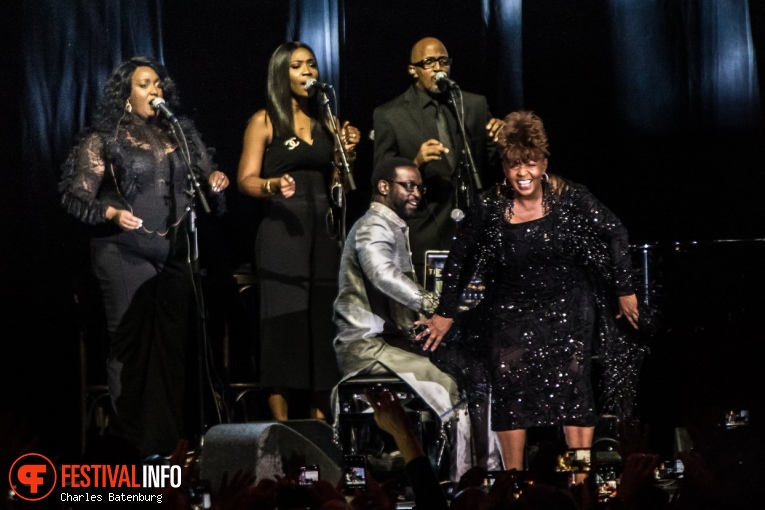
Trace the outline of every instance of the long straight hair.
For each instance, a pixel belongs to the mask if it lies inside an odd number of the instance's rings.
[[[315,54],[311,47],[299,41],[292,41],[281,44],[273,53],[268,66],[266,111],[273,126],[274,137],[287,137],[295,135],[292,111],[292,99],[290,79],[290,65],[292,53],[298,49],[303,48],[309,51],[315,60]],[[316,121],[320,114],[320,109],[315,95],[309,99],[309,116]]]

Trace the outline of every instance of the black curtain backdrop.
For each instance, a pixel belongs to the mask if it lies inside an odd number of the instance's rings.
[[[709,71],[724,58],[709,40],[733,29],[751,33],[750,64],[762,74],[765,67],[765,7],[758,1],[729,2],[733,13],[718,13],[710,2],[623,2],[583,1],[545,0],[506,2],[487,0],[343,0],[340,5],[338,98],[342,115],[363,131],[355,173],[358,190],[349,196],[349,225],[368,206],[373,143],[370,139],[373,108],[401,93],[410,84],[406,71],[411,45],[424,35],[441,38],[454,58],[452,77],[465,90],[486,95],[495,117],[519,108],[533,109],[544,118],[551,138],[551,171],[585,184],[627,224],[633,244],[651,244],[666,275],[660,275],[675,303],[666,307],[683,320],[654,347],[645,381],[646,409],[652,398],[666,407],[679,406],[685,395],[663,391],[660,381],[671,370],[679,393],[684,375],[716,371],[714,343],[750,343],[763,325],[753,310],[764,302],[759,292],[765,279],[752,251],[715,244],[714,239],[762,239],[765,212],[760,195],[765,183],[764,102],[749,100],[751,115],[725,119],[726,96],[708,92]],[[3,242],[0,251],[0,286],[4,296],[3,339],[9,347],[0,369],[2,388],[12,388],[10,413],[28,422],[51,444],[68,453],[79,449],[80,334],[97,338],[98,318],[79,316],[73,297],[87,282],[87,256],[79,229],[60,212],[55,189],[59,168],[112,66],[138,52],[162,58],[178,84],[183,108],[195,120],[207,144],[217,149],[216,160],[233,182],[226,194],[230,212],[222,219],[200,218],[203,264],[211,277],[224,281],[233,269],[250,262],[258,216],[257,202],[238,193],[234,180],[247,118],[264,105],[266,65],[271,52],[287,37],[292,9],[316,2],[173,0],[139,0],[116,2],[12,0],[0,2],[1,126],[0,180]],[[727,394],[749,396],[752,387],[749,377],[720,377]],[[225,317],[226,300],[207,295],[214,316]],[[743,374],[756,374],[752,356],[732,363]],[[703,345],[692,360],[676,363],[693,346]],[[763,98],[762,80],[747,92]],[[706,298],[717,301],[719,308],[700,307]],[[645,413],[659,421],[664,415],[653,409]],[[695,301],[688,304],[686,291],[693,292]],[[675,423],[680,409],[665,424]],[[318,20],[312,30],[325,30]],[[739,15],[748,6],[748,19]]]

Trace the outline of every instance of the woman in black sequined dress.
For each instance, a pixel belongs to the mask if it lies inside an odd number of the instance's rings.
[[[63,166],[59,188],[64,209],[79,220],[93,228],[90,244],[92,270],[101,286],[109,338],[107,369],[108,386],[116,418],[113,429],[137,446],[142,455],[169,454],[180,438],[187,437],[183,416],[185,363],[193,300],[187,220],[191,207],[189,170],[169,121],[150,104],[157,98],[163,98],[172,110],[178,106],[175,86],[163,65],[144,57],[135,57],[118,66],[107,82],[95,112],[92,127],[85,129]],[[230,184],[225,174],[215,169],[210,154],[190,120],[179,116],[178,122],[186,138],[191,166],[203,190],[222,199],[220,193]]]
[[[444,283],[439,307],[428,323],[430,331],[425,347],[435,350],[458,312],[460,295],[476,269],[474,261],[481,261],[486,294],[473,313],[470,337],[485,344],[492,396],[492,429],[497,431],[506,469],[524,469],[526,428],[561,424],[569,448],[590,448],[597,414],[591,379],[591,352],[595,343],[604,343],[603,330],[614,332],[613,319],[623,318],[636,329],[639,315],[631,280],[631,265],[627,231],[619,220],[583,186],[547,174],[548,141],[541,119],[531,112],[516,112],[507,116],[499,141],[506,178],[502,184],[482,192],[453,245],[444,270]]]

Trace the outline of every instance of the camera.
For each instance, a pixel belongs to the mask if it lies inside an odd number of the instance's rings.
[[[357,489],[366,490],[366,482],[367,470],[366,457],[363,455],[344,455],[344,474],[343,476],[344,488],[349,491]]]
[[[307,465],[300,468],[300,474],[298,480],[298,484],[302,486],[310,486],[317,482],[320,478],[320,473],[318,465]]]

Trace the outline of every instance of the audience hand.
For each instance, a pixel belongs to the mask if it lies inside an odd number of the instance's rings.
[[[256,478],[253,472],[240,469],[234,473],[229,483],[228,476],[228,472],[224,472],[219,490],[212,498],[212,506],[217,510],[235,510],[243,508],[254,508],[256,503],[260,501],[259,494],[254,488]]]
[[[633,453],[626,458],[623,464],[623,468],[618,488],[618,494],[624,501],[629,502],[643,486],[655,483],[655,471],[659,464],[659,454]]]
[[[392,435],[406,463],[417,457],[425,455],[416,438],[410,421],[403,406],[398,399],[395,393],[385,388],[379,390],[367,389],[365,393],[374,413],[374,418],[379,428]]]

